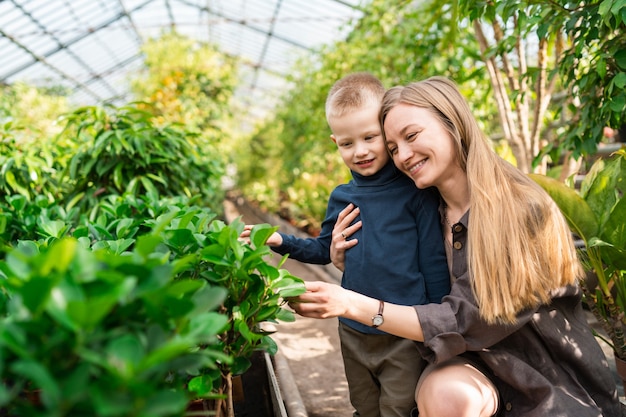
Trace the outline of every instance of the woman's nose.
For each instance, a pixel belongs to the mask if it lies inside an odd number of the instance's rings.
[[[413,154],[412,150],[409,146],[401,145],[397,147],[397,156],[399,161],[403,162],[409,159],[410,159]]]

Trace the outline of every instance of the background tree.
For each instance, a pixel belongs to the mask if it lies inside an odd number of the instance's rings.
[[[132,89],[137,99],[151,104],[158,117],[170,123],[182,123],[193,129],[198,129],[213,141],[225,138],[224,130],[228,128],[232,117],[231,99],[237,84],[237,60],[219,51],[214,45],[195,40],[172,31],[165,32],[158,38],[152,39],[145,43],[142,49],[145,55],[145,69],[132,80]]]
[[[285,94],[283,104],[272,119],[264,125],[243,145],[239,160],[255,160],[254,170],[245,162],[239,164],[242,191],[254,200],[267,203],[269,209],[296,217],[305,216],[304,223],[316,226],[324,214],[324,203],[335,184],[348,180],[349,174],[336,154],[323,113],[325,96],[332,83],[349,72],[370,71],[390,86],[436,75],[449,76],[457,82],[486,133],[490,136],[497,151],[525,172],[536,171],[543,172],[550,167],[595,152],[605,125],[618,127],[625,122],[626,49],[625,4],[622,0],[588,0],[581,2],[542,0],[523,1],[505,0],[464,0],[447,2],[374,0],[363,7],[363,17],[351,23],[348,38],[321,50],[316,62],[303,62],[293,73],[294,89]],[[262,146],[265,142],[271,143],[271,151]],[[571,173],[565,168],[562,179]]]
[[[13,85],[0,87],[0,196],[15,194],[20,194],[32,201],[37,194],[43,196],[51,202],[60,192],[58,173],[66,156],[62,146],[54,139],[63,128],[55,121],[61,113],[66,112],[69,106],[62,90],[54,88],[38,88],[21,83],[17,83]]]
[[[532,4],[516,1],[500,1],[467,0],[459,2],[463,11],[471,20],[492,87],[493,97],[498,109],[502,134],[511,147],[519,168],[526,172],[530,172],[533,159],[539,152],[542,145],[540,139],[545,127],[546,114],[558,81],[555,72],[564,47],[564,34],[556,25],[556,30],[552,33],[544,28],[546,22],[554,18],[551,10],[536,2]]]
[[[624,120],[626,73],[626,35],[624,23],[626,3],[613,0],[576,2],[568,1],[460,0],[463,12],[472,22],[488,72],[501,121],[503,135],[511,145],[519,167],[526,172],[534,171],[546,171],[545,159],[535,158],[550,153],[554,163],[558,162],[564,152],[570,152],[574,158],[594,153],[601,138],[604,125],[618,127]],[[560,93],[563,103],[550,107],[554,93]],[[557,124],[556,132],[550,129]]]
[[[619,0],[549,3],[555,11],[566,17],[564,29],[570,40],[569,48],[565,52],[559,72],[563,78],[563,82],[572,98],[569,108],[569,128],[562,143],[552,146],[573,150],[575,156],[589,154],[595,152],[596,146],[602,139],[603,126],[619,127],[626,122],[626,2]]]

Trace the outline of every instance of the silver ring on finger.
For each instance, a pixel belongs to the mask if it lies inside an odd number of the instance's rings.
[[[341,235],[344,239],[345,241],[347,238],[347,237],[343,231],[342,230]]]

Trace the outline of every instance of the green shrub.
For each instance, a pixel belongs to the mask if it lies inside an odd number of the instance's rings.
[[[223,158],[196,133],[186,130],[184,126],[171,124],[163,126],[157,125],[153,114],[134,105],[121,107],[83,107],[65,116],[65,129],[62,135],[70,137],[76,145],[75,153],[71,157],[62,176],[62,181],[67,187],[66,202],[72,202],[83,207],[93,208],[101,195],[126,193],[136,195],[150,194],[153,200],[161,196],[188,196],[199,195],[213,210],[219,212],[223,198],[220,181],[224,171]]]
[[[284,298],[303,292],[301,280],[263,260],[271,252],[265,241],[275,229],[266,224],[255,227],[251,236],[252,245],[243,244],[238,238],[244,226],[239,220],[227,226],[209,209],[192,204],[182,197],[153,200],[127,195],[105,198],[87,215],[61,217],[63,211],[52,205],[30,204],[22,196],[11,199],[11,209],[32,213],[27,217],[31,232],[39,237],[33,240],[4,240],[6,255],[0,262],[0,377],[6,383],[0,390],[0,408],[10,415],[73,416],[181,416],[190,398],[211,399],[216,410],[233,400],[228,388],[233,374],[243,373],[249,366],[252,353],[259,349],[274,353],[277,347],[261,323],[294,320],[293,313],[282,308]],[[4,217],[6,230],[20,230],[23,220]],[[33,390],[41,403],[34,403],[24,395]]]
[[[53,144],[39,143],[33,141],[21,142],[17,140],[18,131],[25,130],[25,128],[17,126],[12,122],[8,122],[0,126],[0,167],[0,196],[19,194],[30,200],[40,195],[45,197],[49,200],[53,200],[57,197],[60,190],[58,179],[57,166],[55,162],[54,153],[51,149]]]

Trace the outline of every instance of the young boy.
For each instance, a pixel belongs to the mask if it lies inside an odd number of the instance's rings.
[[[325,108],[332,139],[353,176],[348,184],[339,185],[331,194],[319,237],[304,239],[281,233],[274,233],[266,242],[279,254],[289,254],[290,258],[306,263],[329,264],[333,227],[341,210],[351,203],[360,209],[360,219],[364,226],[347,239],[358,239],[359,244],[346,251],[341,286],[384,301],[407,305],[438,302],[450,291],[450,280],[438,215],[439,195],[432,189],[418,190],[412,181],[395,167],[389,156],[381,132],[378,117],[384,87],[376,77],[367,73],[355,73],[338,80],[329,92]],[[370,327],[341,317],[339,331],[346,376],[348,382],[351,402],[355,409],[354,417],[408,417],[415,406],[415,388],[424,365],[414,342],[384,333],[376,329],[384,313],[380,311]]]

